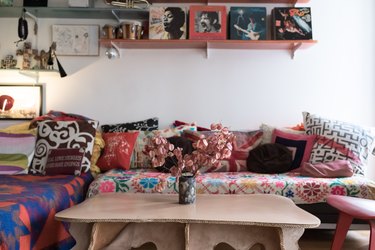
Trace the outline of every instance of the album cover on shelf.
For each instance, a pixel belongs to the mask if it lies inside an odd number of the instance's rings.
[[[211,40],[209,39],[218,40],[223,40],[227,39],[227,15],[226,6],[218,6],[220,5],[211,6],[191,5],[189,11],[189,39],[204,40]]]
[[[312,30],[311,9],[308,7],[280,8],[278,7],[273,9],[272,14],[272,31],[273,39],[278,40],[310,40],[313,38],[312,34]]]
[[[187,14],[186,8],[176,7],[156,7],[150,6],[149,25],[149,39],[186,39],[187,37],[186,25],[187,21]]]
[[[230,24],[229,32],[230,32],[229,36],[231,40],[266,40],[266,7],[231,7],[229,14]]]

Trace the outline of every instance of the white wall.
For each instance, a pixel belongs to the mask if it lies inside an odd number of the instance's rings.
[[[60,56],[59,59],[69,76],[62,79],[55,77],[43,77],[39,80],[46,84],[45,111],[52,109],[82,114],[97,119],[103,124],[137,120],[156,116],[160,118],[161,127],[166,127],[174,120],[196,121],[200,125],[207,126],[212,122],[220,122],[234,129],[256,128],[262,123],[280,126],[289,126],[302,122],[302,110],[368,126],[375,126],[375,74],[375,18],[373,14],[375,0],[362,0],[358,2],[346,0],[311,0],[310,4],[301,6],[312,6],[313,36],[319,43],[306,50],[300,50],[296,52],[295,60],[290,60],[290,51],[250,50],[209,50],[209,59],[205,59],[206,50],[194,49],[177,50],[175,49],[121,50],[122,59],[109,60],[105,57],[103,48],[99,57],[76,57]],[[51,24],[98,24],[113,23],[113,20],[39,19],[39,34],[37,38],[30,36],[30,41],[38,45],[39,49],[47,49],[51,42]],[[8,54],[15,54],[16,48],[13,43],[17,38],[17,18],[0,19],[0,55],[2,59]],[[32,82],[32,80],[18,75],[0,72],[0,82]],[[262,5],[267,6],[269,13],[274,5]],[[28,26],[33,26],[30,18]]]

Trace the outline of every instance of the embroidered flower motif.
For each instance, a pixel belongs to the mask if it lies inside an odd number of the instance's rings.
[[[346,191],[344,187],[338,186],[336,186],[331,189],[331,194],[340,195],[346,195]]]
[[[115,186],[113,182],[111,181],[105,181],[100,184],[99,188],[102,193],[110,192],[114,192],[115,188]]]
[[[157,185],[159,181],[158,178],[143,178],[145,179],[141,179],[141,181],[139,183],[143,188],[148,189],[152,189]]]

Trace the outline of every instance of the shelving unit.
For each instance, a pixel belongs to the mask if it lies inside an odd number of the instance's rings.
[[[315,40],[243,40],[135,40],[113,39],[100,39],[100,45],[109,48],[113,46],[123,49],[180,49],[197,48],[206,49],[206,53],[208,58],[208,49],[212,48],[215,49],[255,49],[278,50],[290,50],[292,59],[297,49],[305,49],[311,47],[318,42]]]
[[[167,49],[171,48],[176,49],[201,48],[206,50],[207,58],[209,48],[220,49],[255,49],[278,50],[290,50],[292,59],[297,49],[305,49],[317,44],[316,40],[232,40],[140,40],[106,39],[100,39],[100,46],[109,48],[114,47],[117,49]],[[25,7],[27,11],[37,18],[72,18],[111,19],[116,19],[120,22],[121,19],[148,20],[148,9],[129,9],[116,7],[108,5],[107,6],[95,8],[49,7]],[[308,3],[311,0],[149,0],[150,3],[165,4],[187,3],[196,4],[207,4],[242,3],[244,4],[251,3],[291,4],[292,5]],[[2,7],[0,10],[0,17],[19,17],[22,12],[23,7]]]

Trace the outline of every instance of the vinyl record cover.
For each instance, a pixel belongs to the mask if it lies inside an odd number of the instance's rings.
[[[185,8],[177,7],[156,7],[150,6],[149,25],[149,39],[186,39],[186,24],[187,16]]]
[[[230,24],[230,40],[266,40],[266,7],[231,7],[229,12]]]
[[[299,8],[274,8],[272,12],[273,24],[273,38],[276,40],[312,40],[312,30],[311,9],[308,7],[301,7]]]

